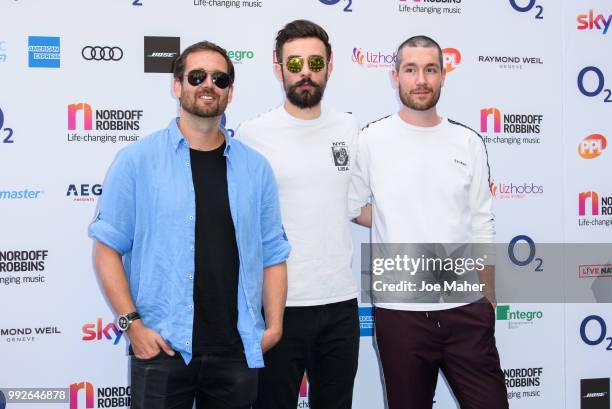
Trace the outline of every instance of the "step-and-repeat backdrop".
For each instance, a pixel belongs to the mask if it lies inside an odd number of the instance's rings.
[[[435,38],[444,48],[447,75],[439,112],[479,131],[486,141],[490,159],[498,241],[507,243],[514,238],[537,243],[610,243],[612,238],[612,154],[606,143],[612,136],[612,4],[605,0],[290,0],[117,0],[110,2],[3,0],[0,4],[0,312],[0,388],[62,388],[66,395],[61,403],[47,403],[47,408],[105,408],[130,406],[126,337],[113,323],[114,315],[100,289],[92,263],[92,243],[87,234],[107,169],[119,149],[168,123],[177,113],[177,102],[171,94],[171,59],[186,46],[206,38],[225,47],[237,68],[234,98],[223,121],[228,129],[283,102],[283,90],[273,74],[273,48],[276,31],[292,19],[308,18],[322,25],[330,34],[336,64],[325,95],[325,105],[355,114],[362,125],[399,110],[399,102],[389,76],[399,42],[421,33]],[[496,333],[512,409],[609,408],[609,385],[612,372],[612,312],[608,304],[499,304]],[[384,392],[372,335],[371,307],[362,303],[360,364],[355,387],[355,409],[384,409]],[[612,274],[609,260],[587,260],[574,272],[587,280]],[[441,376],[434,408],[458,407]],[[368,237],[367,229],[353,228],[356,253]],[[303,380],[298,407],[308,408],[308,382]],[[37,408],[40,403],[8,404],[12,408]],[[547,268],[535,257],[531,269]],[[355,254],[355,276],[359,274],[359,254]]]

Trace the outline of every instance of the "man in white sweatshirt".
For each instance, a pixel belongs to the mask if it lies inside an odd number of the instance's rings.
[[[358,223],[372,227],[372,243],[380,247],[388,243],[493,243],[495,236],[489,184],[489,168],[485,143],[478,133],[457,122],[438,116],[436,108],[445,78],[442,50],[435,41],[425,36],[415,36],[399,45],[393,78],[403,105],[398,113],[369,124],[359,136],[349,192],[349,212]],[[462,409],[508,409],[506,387],[494,338],[495,302],[493,287],[493,266],[488,266],[478,273],[485,294],[471,293],[463,303],[441,303],[439,294],[432,292],[408,296],[408,302],[376,302],[375,317],[376,338],[383,369],[389,409],[426,409],[432,407],[439,369],[444,373]]]
[[[297,20],[289,23],[279,31],[276,40],[276,73],[287,95],[283,105],[241,125],[236,137],[268,158],[277,179],[282,218],[292,250],[288,263],[288,293],[281,341],[264,355],[265,367],[260,373],[257,409],[296,409],[301,379],[306,369],[309,384],[309,404],[312,409],[351,409],[354,378],[356,374],[359,348],[358,291],[351,269],[352,243],[346,201],[350,179],[352,147],[358,133],[358,123],[352,115],[322,108],[321,102],[327,81],[332,71],[331,48],[328,36],[324,29],[311,21]]]

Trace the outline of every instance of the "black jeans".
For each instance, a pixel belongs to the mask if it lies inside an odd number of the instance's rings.
[[[359,338],[359,324],[357,299],[323,305],[303,307],[289,307],[285,308],[283,336],[280,342],[264,355],[265,367],[260,371],[258,397],[254,409],[296,409],[300,383],[306,369],[309,385],[309,403],[311,409],[349,409],[352,405],[353,386],[358,364]]]
[[[187,366],[178,352],[173,358],[162,351],[155,358],[144,360],[131,356],[131,409],[192,409],[194,398],[198,409],[249,409],[257,396],[258,369],[248,368],[245,357],[204,354],[193,357],[192,361]]]

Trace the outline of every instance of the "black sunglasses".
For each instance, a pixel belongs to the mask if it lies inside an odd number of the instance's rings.
[[[231,81],[230,76],[226,73],[217,71],[210,73],[213,84],[217,87],[221,89],[225,89],[229,86]],[[188,83],[193,86],[197,86],[203,83],[206,79],[208,74],[205,70],[197,69],[198,70],[193,70],[188,73],[187,78]]]

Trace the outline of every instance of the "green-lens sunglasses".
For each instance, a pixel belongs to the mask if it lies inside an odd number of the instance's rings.
[[[297,73],[301,72],[304,66],[304,57],[298,56],[291,56],[285,63],[287,70],[293,73]],[[325,60],[323,56],[317,55],[311,55],[307,57],[308,69],[313,72],[318,72],[322,70],[325,66]]]

